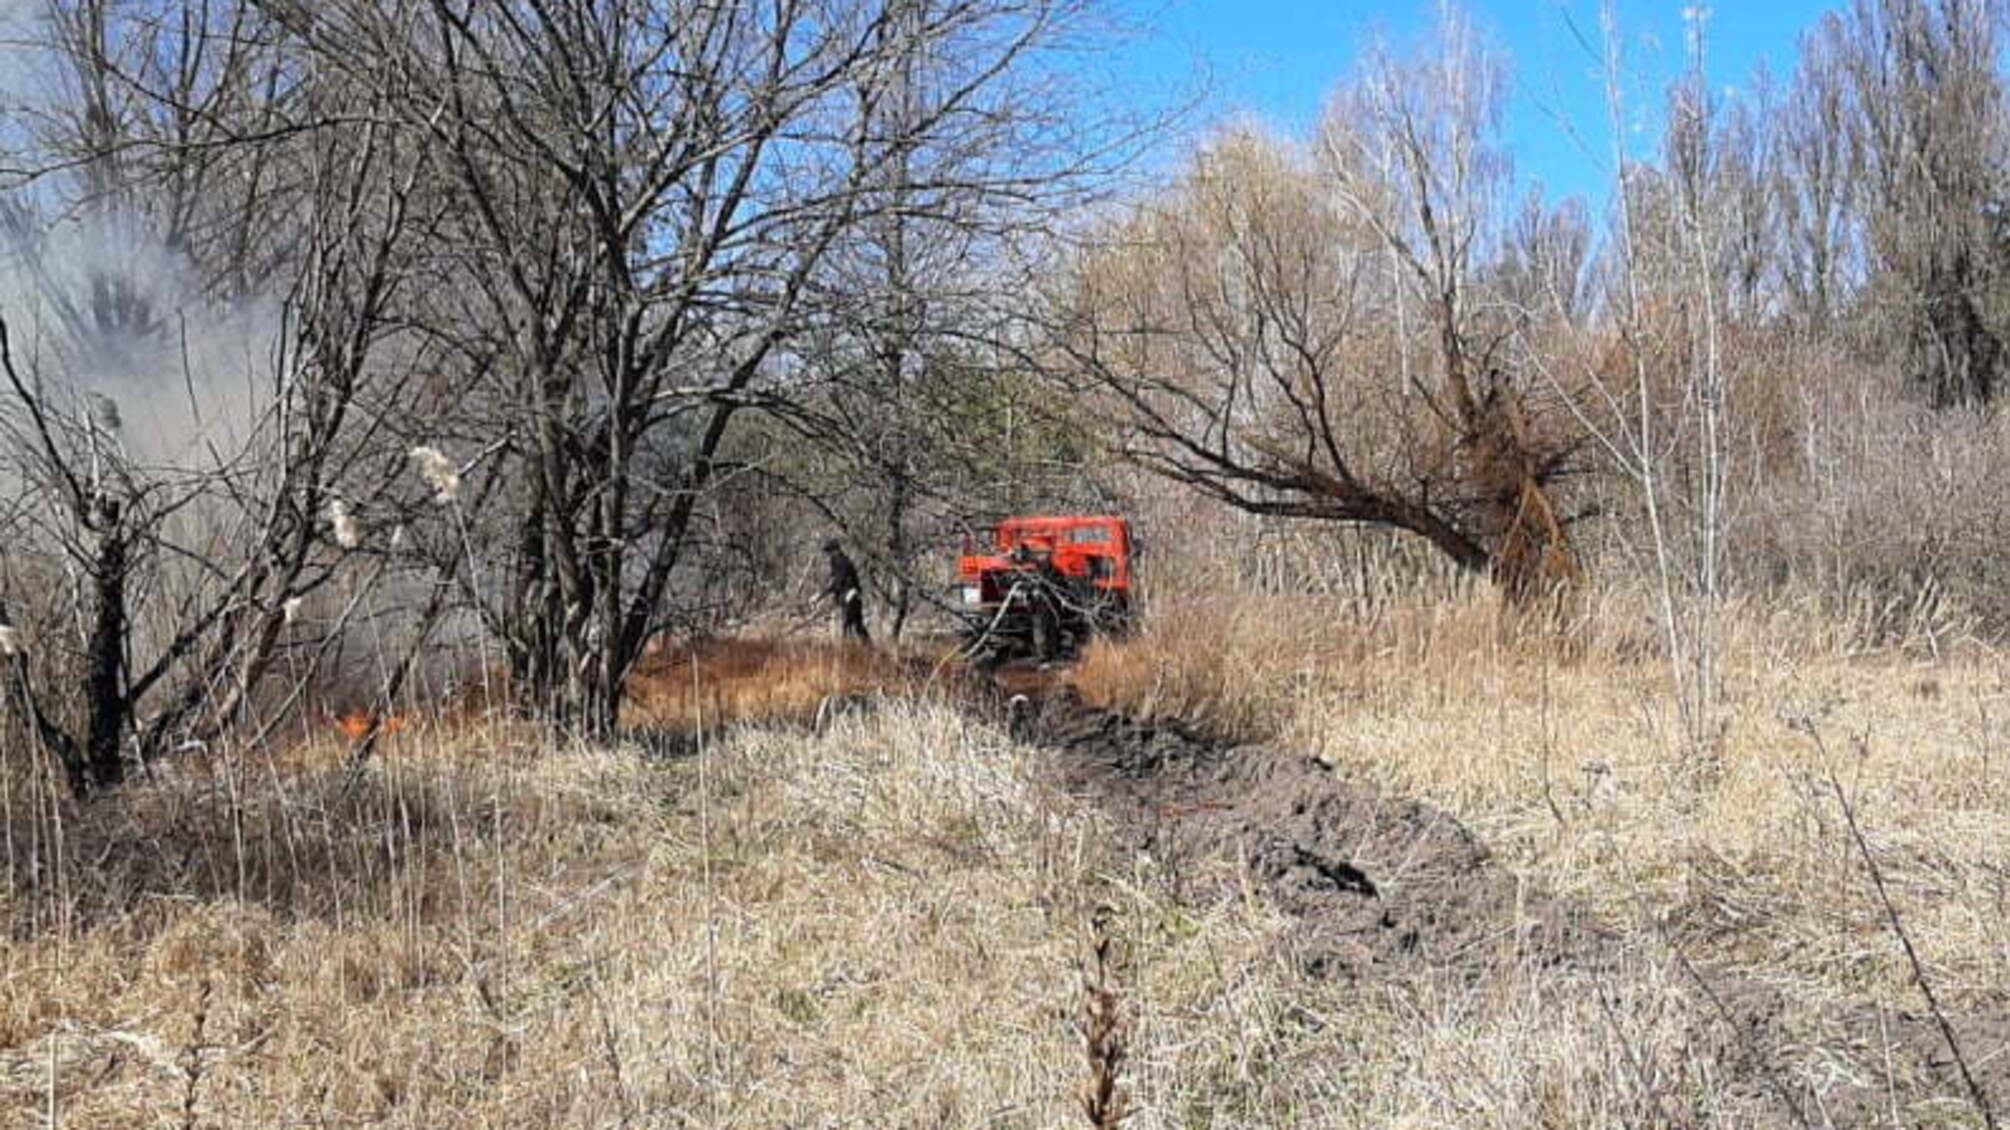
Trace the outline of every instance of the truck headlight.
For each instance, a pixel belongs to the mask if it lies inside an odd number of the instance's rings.
[[[962,602],[967,605],[976,605],[981,603],[981,587],[976,585],[966,585],[961,587],[961,594]]]

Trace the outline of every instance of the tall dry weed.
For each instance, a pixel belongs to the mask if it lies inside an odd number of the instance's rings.
[[[1178,946],[1153,941],[1133,958],[1139,976],[1164,994],[1149,1041],[1131,1050],[1132,1084],[1161,1106],[1283,1108],[1236,1079],[1194,1003],[1217,998],[1263,937],[1235,906],[1179,911],[1156,892],[1115,883],[1098,816],[1042,786],[1038,755],[940,705],[891,700],[871,712],[839,716],[824,735],[730,727],[697,758],[651,759],[647,750],[517,749],[515,729],[469,733],[421,756],[373,761],[363,788],[344,794],[338,765],[242,778],[174,778],[135,786],[133,826],[69,829],[77,859],[95,860],[117,835],[139,834],[161,861],[114,856],[103,880],[71,879],[77,914],[14,924],[0,966],[0,1125],[129,1126],[158,1114],[199,1125],[367,1122],[394,1126],[602,1126],[649,1115],[688,1124],[1054,1125],[1077,1116],[1082,1047],[1067,1006],[1080,998],[1074,924],[1105,895],[1142,923],[1178,925]]]
[[[1450,809],[1528,876],[1589,904],[1617,928],[1672,923],[1703,959],[1761,971],[1814,999],[1866,991],[1894,1008],[1908,1007],[1911,972],[1882,941],[1887,918],[1873,892],[1850,867],[1851,842],[1790,720],[1810,716],[1863,739],[1844,779],[1853,801],[1873,811],[1879,863],[1921,896],[1905,908],[1948,991],[1981,1008],[2009,972],[2010,936],[1991,862],[2010,847],[2010,790],[1999,788],[2006,677],[2002,659],[1941,606],[1896,610],[1864,594],[1846,600],[1819,589],[1731,596],[1716,609],[1722,677],[1709,689],[1720,724],[1700,762],[1676,718],[1654,598],[1643,589],[1589,586],[1533,628],[1480,587],[1406,599],[1392,591],[1381,599],[1217,588],[1168,610],[1161,604],[1133,640],[1099,642],[1077,673],[1086,696],[1128,710],[1194,718],[1230,736],[1276,739],[1318,755],[1337,768]]]

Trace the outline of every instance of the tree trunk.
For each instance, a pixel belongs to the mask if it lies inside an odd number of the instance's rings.
[[[92,573],[95,603],[94,624],[88,647],[90,719],[86,749],[86,772],[92,789],[115,788],[125,777],[120,748],[131,706],[126,696],[125,677],[127,618],[126,585],[129,559],[127,533],[118,501],[101,497],[94,505],[100,543]]]
[[[895,474],[888,506],[888,539],[889,559],[894,565],[894,573],[889,590],[890,612],[889,639],[895,641],[900,639],[912,609],[913,593],[907,574],[910,562],[910,549],[907,525],[912,493],[904,468]]]
[[[1918,349],[1923,359],[1919,380],[1926,385],[1931,404],[1939,409],[1987,404],[1994,395],[2004,345],[1986,323],[1973,297],[1968,260],[1962,255],[1953,266],[1933,276],[1927,284]]]

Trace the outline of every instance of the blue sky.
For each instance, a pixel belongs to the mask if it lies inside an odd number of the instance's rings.
[[[1125,10],[1147,31],[1119,52],[1122,75],[1148,95],[1177,89],[1200,73],[1209,92],[1202,121],[1249,113],[1298,134],[1315,122],[1329,93],[1378,31],[1400,48],[1412,45],[1435,20],[1438,5],[1430,0],[1370,3],[1353,0],[1120,0]],[[1602,200],[1610,180],[1612,144],[1598,62],[1577,39],[1579,33],[1595,46],[1600,38],[1599,0],[1472,0],[1461,8],[1509,57],[1513,85],[1503,133],[1521,180],[1543,182],[1552,197],[1575,193]],[[1624,89],[1631,111],[1629,153],[1654,151],[1665,88],[1688,64],[1685,10],[1704,13],[1707,69],[1713,85],[1732,94],[1748,88],[1755,65],[1765,59],[1780,84],[1791,78],[1798,39],[1837,0],[1742,0],[1733,4],[1706,0],[1616,0],[1627,73]],[[1577,139],[1556,123],[1570,121]]]

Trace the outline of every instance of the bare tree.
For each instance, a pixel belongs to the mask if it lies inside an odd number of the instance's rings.
[[[1861,269],[1860,238],[1861,189],[1849,122],[1851,110],[1843,59],[1848,55],[1847,31],[1841,17],[1830,13],[1801,39],[1799,63],[1790,89],[1775,121],[1775,154],[1772,183],[1781,232],[1779,274],[1789,312],[1813,329],[1827,328],[1858,284]]]
[[[2005,349],[2006,312],[1997,296],[2008,264],[2001,225],[2005,140],[2004,86],[1999,70],[2001,13],[1991,0],[1857,0],[1844,19],[1836,59],[1848,83],[1851,134],[1867,189],[1866,240],[1878,270],[1872,281],[1905,349],[1908,375],[1935,407],[1983,403],[1994,397],[2010,359]]]
[[[205,296],[236,304],[259,296],[297,262],[297,236],[306,187],[301,148],[278,143],[326,123],[303,112],[311,84],[280,30],[257,4],[225,0],[44,0],[34,23],[44,34],[14,47],[16,58],[48,62],[59,84],[25,115],[34,147],[0,169],[0,184],[63,177],[69,218],[106,239],[141,238],[186,272]],[[144,334],[163,313],[118,270],[101,271],[71,308],[56,311],[101,337],[119,326]],[[66,288],[45,286],[52,299]],[[319,111],[335,112],[322,98]]]
[[[1507,159],[1492,142],[1504,79],[1500,64],[1455,18],[1442,26],[1432,50],[1410,60],[1376,50],[1335,98],[1310,156],[1250,132],[1231,134],[1205,151],[1174,190],[1147,205],[1076,271],[1056,336],[1068,363],[1127,408],[1138,439],[1130,452],[1151,467],[1242,509],[1267,514],[1389,526],[1419,535],[1467,570],[1490,574],[1520,596],[1575,574],[1576,565],[1554,488],[1570,468],[1574,441],[1540,382],[1519,371],[1511,344],[1527,322],[1484,290],[1502,221]]]
[[[36,567],[73,577],[73,619],[47,618],[32,644],[47,678],[34,680],[27,647],[16,651],[12,692],[79,795],[119,785],[129,764],[229,734],[256,705],[289,646],[319,652],[295,614],[352,563],[357,510],[400,505],[401,459],[386,458],[378,437],[399,414],[409,382],[397,365],[390,315],[408,276],[408,250],[426,224],[412,202],[428,162],[389,128],[320,133],[306,181],[317,223],[299,236],[298,264],[277,325],[233,351],[193,348],[158,328],[78,323],[61,313],[71,295],[41,293],[59,315],[40,318],[43,306],[12,312],[32,330],[32,348],[17,354],[9,323],[0,323],[0,426],[9,483],[21,499],[9,537],[9,589]],[[181,370],[106,374],[95,341],[79,332],[114,332],[143,339],[134,361]],[[81,714],[67,716],[56,686],[83,686]],[[207,324],[200,296],[181,308],[178,322]],[[102,272],[80,284],[92,288],[130,281]],[[16,591],[10,610],[31,603]]]
[[[1584,201],[1572,196],[1551,207],[1537,187],[1526,194],[1509,222],[1498,256],[1487,272],[1486,286],[1532,327],[1555,320],[1579,324],[1590,316],[1592,295],[1589,274],[1594,248],[1594,233]]]
[[[1676,705],[1692,748],[1703,753],[1716,738],[1718,611],[1728,590],[1726,565],[1733,510],[1732,476],[1738,456],[1740,376],[1752,370],[1735,356],[1737,342],[1759,336],[1777,312],[1775,202],[1767,183],[1775,139],[1763,121],[1769,88],[1762,72],[1754,92],[1727,105],[1707,81],[1708,11],[1700,8],[1686,14],[1689,70],[1669,88],[1659,163],[1632,157],[1622,92],[1626,63],[1616,6],[1602,4],[1603,65],[1614,168],[1618,170],[1614,232],[1604,252],[1602,318],[1579,347],[1538,363],[1577,366],[1575,377],[1558,382],[1622,490],[1615,493],[1634,519],[1615,538],[1653,589]]]
[[[787,470],[788,483],[828,518],[848,528],[878,566],[869,572],[885,600],[894,639],[920,605],[940,600],[927,590],[929,564],[942,562],[951,535],[1002,508],[1086,495],[1077,445],[1071,459],[1060,407],[1046,402],[1019,353],[1017,308],[1045,263],[1044,247],[1073,210],[1087,205],[1136,135],[1124,129],[1106,133],[1088,107],[1060,108],[1050,80],[1013,96],[969,128],[931,134],[915,129],[937,112],[944,72],[920,53],[938,49],[909,34],[890,92],[859,91],[859,114],[877,119],[867,144],[893,139],[893,151],[864,191],[865,208],[857,231],[836,243],[811,285],[816,327],[788,349],[791,365],[807,377],[810,386],[771,405],[776,420],[811,442],[815,454]],[[910,4],[901,18],[911,27],[926,15],[928,4]]]
[[[437,285],[415,314],[438,342],[464,406],[456,468],[511,505],[472,517],[468,543],[495,568],[462,571],[467,598],[505,644],[520,689],[563,730],[604,735],[615,725],[623,681],[658,627],[675,572],[688,561],[704,495],[720,475],[722,446],[741,413],[793,399],[809,379],[783,346],[831,319],[822,302],[865,303],[819,287],[831,257],[892,215],[952,192],[977,198],[1040,193],[1042,178],[996,156],[1040,102],[1018,76],[1082,9],[1078,0],[796,0],[773,4],[721,4],[703,0],[564,0],[510,8],[449,0],[345,1],[281,15],[319,62],[368,84],[441,154],[436,192],[458,204],[458,219],[430,247]],[[879,293],[907,320],[901,279],[889,276]]]

